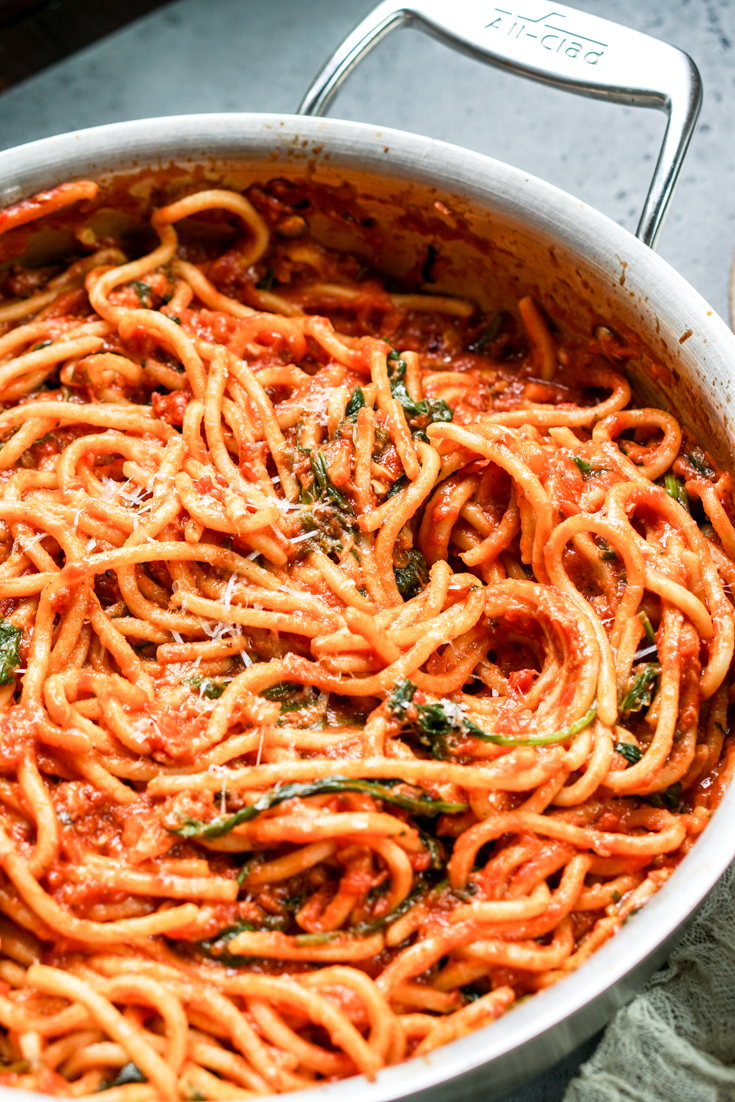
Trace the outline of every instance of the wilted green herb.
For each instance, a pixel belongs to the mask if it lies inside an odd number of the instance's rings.
[[[617,559],[617,553],[612,545],[611,545],[605,540],[601,538],[599,546],[599,558],[603,561],[612,561]]]
[[[680,781],[670,786],[663,793],[654,793],[646,798],[648,803],[657,808],[665,808],[674,811],[679,809],[681,802],[682,785]]]
[[[291,684],[287,681],[281,681],[280,683],[262,691],[260,695],[269,700],[278,701],[281,706],[281,715],[287,715],[291,712],[303,712],[309,707],[313,707],[316,703],[316,694],[310,685],[297,685]]]
[[[244,807],[230,816],[222,816],[207,822],[187,818],[181,827],[171,831],[181,837],[212,839],[222,837],[236,827],[253,819],[261,813],[290,799],[346,792],[360,792],[402,808],[416,815],[432,817],[441,814],[453,814],[465,811],[468,805],[449,803],[424,795],[412,796],[393,790],[393,786],[402,783],[400,778],[379,781],[353,779],[336,775],[306,783],[295,782],[281,785],[262,794],[254,804]]]
[[[170,319],[171,320],[178,325],[181,326],[182,324],[181,318],[177,316],[173,315],[169,315]]]
[[[18,628],[11,624],[0,620],[0,684],[6,684],[12,680],[16,669],[20,664],[20,645],[22,634]]]
[[[49,339],[38,343],[30,350],[34,352],[43,349],[52,345],[54,340]]]
[[[256,284],[257,289],[269,292],[272,290],[275,277],[274,269],[270,266],[261,278]]]
[[[217,933],[214,937],[203,940],[197,943],[199,949],[208,956],[225,966],[234,968],[241,967],[248,963],[248,957],[230,954],[228,947],[230,941],[239,934],[243,932],[254,932],[258,929],[253,924],[241,919],[238,922],[227,927]]]
[[[493,742],[499,745],[510,746],[545,746],[563,742],[570,738],[574,737],[593,722],[597,713],[597,706],[596,701],[583,716],[567,726],[548,735],[532,736],[519,738],[484,734],[485,740]]]
[[[680,504],[687,512],[691,512],[690,507],[689,497],[683,482],[675,477],[671,472],[665,474],[664,483],[667,494]]]
[[[422,842],[430,854],[431,859],[429,867],[435,871],[441,871],[445,869],[447,858],[445,850],[438,838],[426,831],[419,829],[419,835]]]
[[[678,500],[678,492],[677,479],[673,473],[670,472],[665,475],[664,483],[665,481],[665,487],[667,494],[675,500]]]
[[[329,477],[326,456],[319,450],[312,450],[310,456],[310,462],[318,492],[318,496],[322,497],[326,496],[336,505],[346,513],[353,514],[354,510],[349,502],[333,483]]]
[[[417,686],[407,678],[397,680],[386,701],[387,706],[392,715],[397,718],[403,719],[406,708],[410,705],[417,690]]]
[[[345,418],[351,420],[356,420],[359,410],[365,407],[365,402],[363,390],[358,385],[354,390],[347,404],[345,411]]]
[[[406,388],[404,380],[407,368],[406,362],[394,350],[388,354],[390,386],[392,395],[403,407],[409,427],[415,430],[423,430],[430,424],[436,422],[452,422],[454,413],[443,399],[422,399],[416,402],[411,398]]]
[[[429,581],[429,573],[425,558],[421,552],[415,549],[402,553],[404,566],[394,566],[394,574],[397,588],[402,597],[407,600],[421,593]]]
[[[476,353],[482,353],[487,345],[493,341],[498,334],[505,317],[504,312],[498,312],[494,317],[487,328],[477,340],[468,346],[468,351]]]
[[[645,611],[640,610],[638,614],[644,629],[646,637],[650,645],[651,644],[655,644],[655,631],[649,618]]]
[[[302,711],[314,706],[316,700],[308,698],[305,698],[300,700],[295,700],[292,702],[285,702],[281,704],[281,715],[289,713]]]
[[[460,707],[447,699],[427,704],[413,704],[413,698],[417,690],[415,685],[407,679],[400,679],[385,702],[395,718],[412,724],[417,733],[420,742],[431,747],[434,756],[442,756],[443,742],[447,736],[454,732],[478,738],[483,741],[506,746],[529,746],[550,745],[561,742],[576,735],[594,720],[597,710],[596,703],[581,717],[572,724],[549,735],[531,736],[524,738],[488,734],[461,712]],[[416,718],[407,721],[406,714],[409,705],[416,709]]]
[[[315,510],[303,512],[300,518],[302,531],[311,535],[325,554],[341,553],[349,539],[349,532],[354,539],[355,532],[352,514],[347,514],[340,510],[332,501],[317,502]],[[304,553],[314,546],[310,539],[300,542],[297,553]],[[313,496],[305,496],[302,490],[302,501],[313,502]]]
[[[661,667],[658,662],[644,664],[642,668],[640,666],[630,688],[623,698],[620,707],[621,713],[636,712],[651,705],[653,689],[661,673]]]
[[[301,687],[289,682],[280,682],[261,691],[260,695],[265,698],[272,701],[287,701],[293,693],[301,691]]]
[[[262,691],[260,695],[266,699],[280,703],[280,709],[281,715],[291,712],[298,712],[313,706],[316,702],[316,697],[311,687],[282,682]]]
[[[628,765],[633,765],[640,761],[643,756],[643,752],[635,744],[623,742],[619,742],[614,745],[614,750],[626,759]]]
[[[714,478],[715,472],[704,460],[700,460],[694,453],[688,453],[687,458],[690,463],[697,471],[701,475],[706,478]]]
[[[588,462],[577,456],[573,456],[572,459],[580,472],[584,481],[594,478],[607,471],[607,468],[593,468]]]
[[[407,475],[402,474],[395,480],[387,492],[385,500],[389,499],[401,492],[406,486],[410,484],[410,480]]]
[[[226,683],[207,677],[193,677],[188,679],[188,683],[194,688],[199,690],[203,696],[209,699],[217,699],[222,696],[226,689]]]
[[[139,302],[142,306],[151,308],[153,299],[153,292],[151,286],[144,282],[136,280],[131,283],[132,288],[136,291]]]
[[[421,890],[421,886],[418,886],[390,913],[379,919],[358,923],[351,927],[344,929],[314,933],[298,934],[293,937],[296,945],[303,947],[322,944],[345,938],[366,937],[394,922],[404,914],[414,905]]]

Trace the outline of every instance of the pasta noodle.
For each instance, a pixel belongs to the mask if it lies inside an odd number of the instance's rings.
[[[396,292],[356,254],[322,246],[309,221],[354,217],[348,196],[312,184],[274,180],[243,193],[163,178],[136,206],[132,187],[116,224],[113,200],[92,181],[67,183],[0,213],[3,254],[0,312],[0,1083],[80,1099],[102,1090],[114,1102],[252,1097],[379,1070],[476,1030],[576,969],[660,888],[707,824],[735,767],[731,724],[735,536],[732,482],[669,411],[630,407],[632,379],[646,353],[634,339],[603,325],[587,336],[567,332],[530,296],[494,315],[417,277]],[[68,260],[33,269],[22,254],[40,224],[68,234]]]

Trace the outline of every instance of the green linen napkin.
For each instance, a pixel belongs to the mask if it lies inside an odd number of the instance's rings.
[[[715,887],[665,966],[653,976],[642,993],[616,1015],[591,1059],[581,1067],[578,1076],[569,1083],[563,1102],[735,1102],[735,867],[734,863]]]

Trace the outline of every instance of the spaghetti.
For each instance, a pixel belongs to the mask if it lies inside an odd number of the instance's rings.
[[[418,279],[396,294],[355,256],[322,247],[308,229],[312,212],[337,217],[338,194],[278,179],[244,193],[185,185],[124,233],[99,232],[102,198],[93,182],[68,183],[0,213],[6,263],[0,312],[0,868],[0,1083],[57,1095],[117,1100],[230,1099],[295,1089],[385,1067],[463,1036],[574,971],[662,885],[704,828],[735,768],[735,746],[728,722],[734,637],[735,538],[731,481],[667,411],[632,408],[624,368],[644,355],[637,343],[602,325],[589,337],[562,334],[531,297],[495,317]],[[38,223],[75,235],[71,265],[32,269],[17,261]]]

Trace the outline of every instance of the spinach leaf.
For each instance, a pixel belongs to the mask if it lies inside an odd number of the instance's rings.
[[[572,460],[580,472],[584,481],[597,477],[601,474],[606,472],[608,468],[594,468],[587,462],[581,458],[573,455]]]
[[[274,701],[278,701],[285,700],[292,693],[298,690],[300,687],[288,682],[280,682],[261,691],[260,695],[269,700]]]
[[[260,695],[266,699],[276,702],[280,702],[280,711],[281,715],[291,712],[298,712],[313,706],[316,702],[316,695],[311,687],[282,682],[262,691]]]
[[[584,715],[567,726],[548,735],[532,736],[524,738],[493,735],[484,735],[485,740],[493,742],[499,745],[512,746],[542,746],[551,745],[563,742],[579,733],[593,722],[597,714],[597,703],[595,702]]]
[[[680,810],[682,786],[681,782],[677,782],[670,786],[663,792],[659,793],[655,793],[646,797],[647,802],[653,806],[659,808],[666,808],[673,811]]]
[[[328,943],[344,938],[358,938],[367,936],[393,923],[410,909],[424,893],[427,887],[427,873],[421,873],[408,896],[392,911],[380,918],[361,922],[349,927],[335,930],[311,933],[302,933],[294,935],[294,943],[301,947]],[[234,956],[228,952],[226,946],[241,931],[254,931],[258,928],[245,921],[226,928],[213,938],[198,943],[200,948],[214,959],[229,966],[238,967],[237,963],[233,965],[227,963],[234,961],[243,964],[249,958]],[[303,897],[297,896],[285,901],[283,905],[292,915],[302,904]],[[446,861],[440,866],[443,870]],[[425,832],[420,832],[423,838]]]
[[[308,533],[310,538],[299,542],[298,553],[306,553],[313,546],[312,537],[325,554],[340,553],[344,550],[348,532],[355,533],[354,525],[350,522],[351,518],[337,508],[332,502],[317,502],[314,511],[304,511],[300,517],[302,534]],[[313,502],[313,498],[302,491],[302,502]]]
[[[140,305],[148,308],[152,307],[153,297],[153,292],[150,285],[142,281],[136,280],[131,283],[132,287],[136,292]]]
[[[450,803],[425,795],[413,796],[392,790],[393,786],[403,783],[399,778],[377,781],[354,779],[337,775],[305,783],[294,782],[280,785],[263,793],[256,802],[239,810],[232,815],[219,817],[207,822],[187,818],[181,827],[171,831],[181,837],[213,839],[221,837],[243,823],[251,821],[261,813],[287,800],[297,798],[303,799],[311,796],[347,792],[360,792],[402,808],[415,815],[432,817],[441,814],[453,814],[467,811],[467,805]]]
[[[699,459],[699,457],[692,453],[689,453],[686,458],[699,474],[706,478],[713,478],[716,472],[703,460]]]
[[[429,573],[425,558],[421,552],[415,549],[400,553],[404,565],[398,566],[394,565],[394,574],[397,588],[403,599],[408,600],[422,592],[429,581]]]
[[[691,513],[689,498],[684,483],[670,472],[665,475],[664,482],[666,493],[681,505],[687,512]]]
[[[363,390],[358,385],[354,390],[347,404],[345,411],[345,418],[349,420],[356,420],[359,410],[365,407],[365,403]]]
[[[17,627],[4,621],[0,621],[0,684],[6,684],[12,680],[16,669],[20,664],[20,645],[22,633]]]
[[[506,746],[529,746],[550,745],[564,741],[576,735],[593,721],[597,712],[597,704],[593,704],[586,714],[571,724],[549,735],[518,737],[488,734],[464,714],[457,703],[445,699],[427,704],[413,704],[413,698],[417,690],[415,685],[405,678],[396,683],[386,702],[392,715],[413,727],[421,743],[430,747],[435,756],[443,757],[442,750],[447,748],[441,741],[454,732],[478,738],[483,741]],[[415,718],[408,719],[406,713],[409,707],[415,709]]]
[[[409,395],[404,380],[407,369],[407,363],[394,350],[388,354],[389,372],[389,378],[392,396],[398,401],[403,408],[410,428],[420,431],[425,429],[430,424],[436,422],[452,422],[454,413],[443,399],[422,399],[416,402]]]
[[[404,678],[397,680],[386,701],[388,709],[395,718],[403,719],[405,710],[412,701],[418,687],[408,679]]]
[[[620,707],[621,713],[637,712],[651,704],[654,686],[661,674],[661,665],[657,663],[646,663],[643,667],[639,668],[631,686],[623,698]]]
[[[256,288],[268,292],[272,290],[275,277],[274,269],[270,266],[261,278],[256,283]]]
[[[209,699],[218,699],[223,695],[227,686],[224,682],[207,677],[193,677],[188,679],[188,683],[195,689],[200,690],[203,696]]]
[[[457,706],[450,701],[440,701],[416,706],[418,717],[416,723],[417,728],[428,740],[428,744],[439,738],[448,734],[453,730],[466,730],[466,719]]]
[[[643,751],[637,746],[631,743],[619,742],[614,745],[614,750],[626,759],[628,765],[633,765],[640,761],[643,756]]]
[[[385,500],[389,499],[401,492],[406,486],[410,484],[410,480],[406,474],[402,474],[395,480],[387,492]]]
[[[365,937],[393,923],[412,907],[421,893],[422,885],[417,885],[401,903],[391,912],[380,919],[358,923],[345,929],[295,935],[294,940],[295,944],[299,946],[319,945],[344,938]]]
[[[345,512],[354,515],[354,510],[349,502],[333,483],[329,477],[326,456],[319,450],[312,450],[310,457],[310,463],[320,498],[326,496],[336,505]]]
[[[250,958],[239,955],[231,954],[228,949],[229,942],[236,936],[243,932],[255,932],[258,928],[251,923],[244,920],[239,920],[234,924],[226,927],[212,937],[198,942],[197,946],[205,955],[227,967],[237,968],[248,964]]]
[[[494,317],[487,328],[477,340],[468,346],[468,351],[476,353],[482,353],[487,345],[493,341],[498,334],[505,319],[504,312],[498,312]]]
[[[430,749],[433,757],[443,760],[448,756],[447,737],[453,733],[470,732],[475,726],[455,703],[446,699],[425,704],[414,704],[413,700],[416,690],[416,685],[407,679],[403,679],[397,682],[387,700],[387,707],[393,716],[411,727],[419,742]],[[411,707],[411,718],[406,714]],[[485,734],[477,729],[482,739]]]
[[[617,553],[614,547],[605,540],[601,538],[599,546],[599,557],[601,561],[613,561],[617,559]]]
[[[650,645],[651,644],[655,644],[655,631],[649,618],[645,611],[640,610],[638,614],[644,629],[646,637]]]
[[[419,835],[424,845],[430,854],[431,859],[429,868],[435,871],[442,871],[446,868],[447,857],[444,847],[437,837],[420,828]]]

